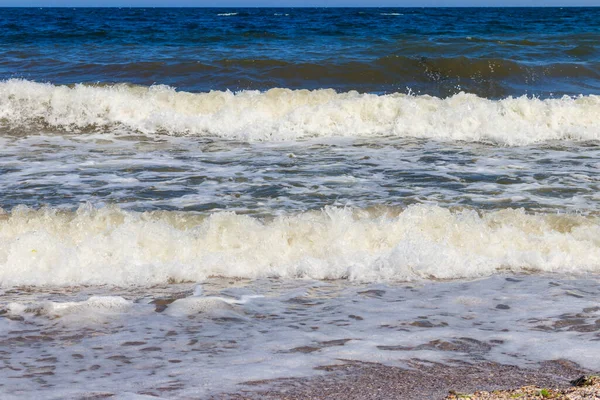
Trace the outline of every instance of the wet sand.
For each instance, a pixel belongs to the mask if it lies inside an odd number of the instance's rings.
[[[516,388],[529,385],[551,389],[564,389],[572,386],[570,381],[584,375],[592,373],[571,362],[564,360],[558,360],[541,363],[533,368],[525,368],[488,362],[473,364],[458,362],[449,365],[416,360],[412,360],[407,368],[392,367],[380,364],[348,361],[341,365],[322,367],[318,368],[328,371],[326,375],[305,379],[282,379],[270,381],[248,382],[240,386],[239,392],[214,396],[214,400],[265,399],[346,399],[445,399],[450,393],[469,394],[482,390],[489,391]],[[597,395],[585,398],[600,398],[600,391],[596,391]],[[453,398],[466,398],[459,395]]]

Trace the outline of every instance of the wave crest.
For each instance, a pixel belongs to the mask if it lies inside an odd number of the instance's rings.
[[[56,129],[73,132],[102,131],[119,128],[129,131],[217,137],[226,139],[266,141],[294,140],[323,137],[376,137],[387,136],[429,138],[443,140],[485,141],[505,145],[524,145],[551,140],[600,140],[600,96],[594,95],[543,100],[525,97],[491,100],[463,93],[444,99],[434,97],[399,94],[377,95],[354,92],[338,93],[331,89],[309,90],[273,89],[265,92],[256,91],[195,93],[179,92],[170,87],[160,85],[147,87],[124,85],[88,86],[84,85],[58,86],[22,80],[0,81],[0,125],[5,129]]]
[[[481,277],[508,270],[516,272],[530,271],[572,273],[600,272],[600,217],[540,214],[532,215],[520,210],[505,210],[479,214],[473,210],[453,211],[435,206],[418,205],[406,208],[378,211],[326,208],[320,211],[263,219],[231,213],[218,213],[207,216],[178,212],[135,213],[114,208],[94,209],[82,208],[76,212],[61,212],[52,209],[36,210],[19,207],[0,221],[0,286],[25,285],[64,285],[105,284],[122,286],[163,284],[172,281],[200,281],[210,276],[254,278],[267,277],[329,279],[347,279],[359,281],[402,281],[418,279],[448,279]]]

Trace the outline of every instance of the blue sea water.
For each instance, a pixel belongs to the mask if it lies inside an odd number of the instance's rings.
[[[220,393],[255,390],[243,382],[320,374],[315,368],[352,359],[405,367],[410,360],[513,364],[534,368],[547,361],[566,360],[589,370],[599,370],[600,194],[600,8],[121,8],[0,8],[0,398],[209,398]]]
[[[248,8],[244,9],[172,9],[154,8],[92,9],[32,8],[28,9],[1,9],[0,28],[2,32],[0,78],[20,78],[57,84],[94,83],[167,84],[186,91],[265,89],[276,87],[299,89],[333,88],[339,91],[355,90],[374,93],[412,92],[446,97],[462,90],[491,99],[524,94],[543,96],[594,94],[600,89],[600,32],[600,10],[596,8],[398,8],[329,9],[325,8],[275,9]]]

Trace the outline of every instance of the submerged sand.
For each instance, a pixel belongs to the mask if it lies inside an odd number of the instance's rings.
[[[472,364],[457,362],[450,365],[416,360],[412,360],[406,368],[387,366],[381,364],[347,361],[340,365],[321,367],[327,374],[311,378],[296,378],[267,381],[247,382],[241,385],[238,393],[218,395],[212,398],[233,400],[244,399],[360,399],[457,399],[461,398],[482,399],[508,399],[512,398],[529,399],[541,398],[570,399],[600,399],[600,381],[596,380],[593,384],[575,388],[571,381],[592,373],[565,359],[541,363],[532,367],[523,367],[486,362]]]

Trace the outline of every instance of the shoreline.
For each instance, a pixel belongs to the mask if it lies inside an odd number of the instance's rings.
[[[277,400],[318,399],[400,399],[404,400],[419,399],[453,399],[464,398],[501,399],[501,392],[497,392],[487,397],[483,394],[473,395],[478,391],[507,391],[525,386],[530,386],[558,390],[572,388],[571,381],[584,375],[588,376],[594,373],[566,360],[556,360],[543,362],[527,368],[490,362],[484,362],[473,364],[457,361],[450,365],[414,359],[408,363],[408,367],[397,367],[380,364],[343,360],[344,364],[319,367],[315,369],[327,371],[325,375],[307,378],[288,378],[242,383],[237,393],[229,393],[212,396],[213,400],[266,399]],[[597,397],[579,397],[582,398],[600,398],[600,385],[595,385],[592,390],[596,389]],[[526,396],[520,398],[535,398]]]

